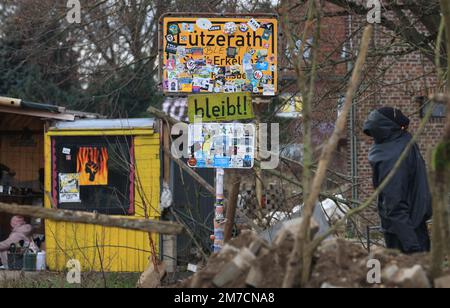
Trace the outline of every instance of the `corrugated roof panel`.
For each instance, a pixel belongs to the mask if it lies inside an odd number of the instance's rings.
[[[55,122],[50,129],[53,130],[103,130],[126,129],[144,129],[146,128],[153,129],[155,123],[154,119],[150,118],[142,118],[140,119],[86,119],[76,120],[72,122]]]

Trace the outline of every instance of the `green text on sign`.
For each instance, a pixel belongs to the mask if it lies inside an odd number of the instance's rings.
[[[252,106],[252,99],[250,93],[227,93],[225,94],[215,94],[193,95],[188,98],[188,109],[189,119],[192,124],[197,117],[197,121],[201,120],[203,122],[210,122],[233,121],[238,120],[253,119],[254,117]]]

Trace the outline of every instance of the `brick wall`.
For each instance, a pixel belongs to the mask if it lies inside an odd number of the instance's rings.
[[[436,91],[436,74],[434,66],[420,51],[404,52],[412,47],[381,25],[376,25],[370,50],[371,56],[366,64],[362,84],[355,98],[355,119],[357,190],[359,201],[363,201],[373,192],[372,181],[372,171],[367,158],[373,140],[363,134],[362,128],[367,116],[372,110],[385,106],[400,108],[411,120],[410,132],[415,133],[421,120],[420,113],[421,106],[415,98],[422,96],[428,96]],[[367,25],[366,16],[346,15],[334,17],[323,17],[321,21],[320,60],[314,107],[314,121],[318,124],[313,133],[318,135],[318,127],[322,123],[334,123],[337,115],[337,101],[340,95],[344,95],[348,84],[347,66],[342,57],[344,48],[348,57],[356,57],[361,41],[362,29]],[[427,124],[425,131],[420,137],[418,143],[426,161],[429,154],[439,140],[443,130],[445,119],[436,119]],[[342,142],[331,168],[343,172],[349,178],[351,174],[351,133],[349,129],[346,142]],[[301,6],[290,12],[291,27],[299,37],[305,28],[304,20],[305,8]],[[293,140],[302,144],[301,119],[296,123],[292,124]],[[374,206],[363,214],[375,225],[380,222]],[[331,5],[326,5],[323,16],[344,10]],[[283,80],[295,79],[295,75],[291,69],[282,72]],[[288,92],[299,91],[294,83],[281,88]],[[287,58],[281,60],[281,67],[288,67]],[[283,41],[282,51],[286,48],[286,35]],[[383,12],[390,19],[389,13]]]
[[[321,144],[328,139],[333,130],[338,114],[338,101],[345,92],[344,80],[347,70],[347,66],[342,60],[342,52],[346,39],[347,20],[345,16],[337,16],[335,17],[323,17],[321,21],[319,46],[317,78],[315,86],[315,94],[312,102],[313,108],[313,142],[316,147],[315,159],[320,156]],[[295,93],[299,92],[298,81],[290,59],[286,56],[284,51],[288,49],[286,28],[291,29],[295,40],[302,40],[305,27],[306,12],[304,5],[299,6],[297,1],[290,1],[294,9],[289,11],[289,25],[281,27],[283,31],[281,42],[280,68],[282,68],[281,77],[282,82],[281,89],[283,93]],[[303,143],[303,120],[300,118],[291,122],[288,128],[292,143]],[[333,169],[340,172],[345,172],[345,163],[347,159],[347,152],[340,148],[335,156],[335,160],[333,164]],[[340,9],[332,4],[326,4],[324,8],[324,15],[329,15]],[[310,28],[306,40],[313,38],[316,31],[315,23]],[[304,66],[308,75],[308,69],[311,63],[306,59]],[[305,97],[307,93],[298,93]]]
[[[362,130],[364,122],[371,111],[384,106],[392,106],[400,109],[411,118],[410,132],[414,134],[417,130],[421,120],[420,111],[421,105],[416,98],[422,96],[428,96],[435,92],[436,82],[436,75],[434,65],[418,51],[403,55],[391,55],[380,58],[371,59],[367,65],[368,71],[362,84],[368,86],[367,90],[361,93],[357,98],[356,127],[357,153],[358,187],[359,199],[364,200],[373,192],[372,181],[372,171],[368,161],[368,153],[372,144],[371,138],[365,136]],[[418,143],[424,157],[429,162],[429,154],[438,142],[443,131],[445,119],[432,119],[426,126],[424,133],[419,138]],[[392,40],[393,34],[378,24],[375,28],[375,34],[371,50],[393,53],[404,50],[398,46],[402,43],[398,40]],[[378,218],[374,207],[365,212],[365,216],[377,224]],[[353,18],[352,28],[348,30],[354,30],[364,24],[365,20]],[[360,45],[360,40],[355,40],[355,48]]]

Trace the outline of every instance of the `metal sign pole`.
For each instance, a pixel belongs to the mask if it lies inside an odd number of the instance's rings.
[[[224,196],[224,173],[225,173],[224,169],[218,168],[216,171],[216,199],[215,206],[214,229],[214,252],[220,252],[224,245],[224,237],[225,223]]]
[[[189,125],[188,141],[188,147],[190,150],[190,158],[187,163],[192,168],[215,168],[216,176],[215,182],[216,188],[215,212],[214,217],[214,234],[210,235],[213,242],[213,252],[220,252],[224,245],[225,241],[226,215],[224,205],[224,179],[225,169],[251,169],[254,165],[254,159],[256,144],[256,129],[253,124],[233,123],[207,123],[197,124],[198,123]]]

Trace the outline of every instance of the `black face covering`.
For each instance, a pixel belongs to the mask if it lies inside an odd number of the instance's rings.
[[[393,107],[385,107],[378,109],[378,113],[379,112],[397,124],[402,127],[408,127],[410,123],[410,119],[403,114],[401,110],[392,108]]]
[[[373,138],[377,144],[387,142],[391,140],[396,137],[403,132],[400,125],[384,115],[377,110],[372,112],[365,123],[363,130],[365,134]]]

